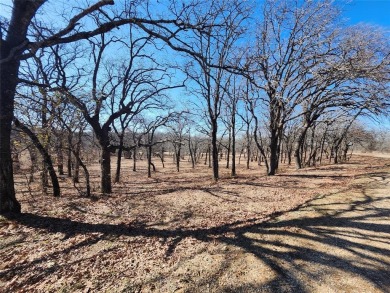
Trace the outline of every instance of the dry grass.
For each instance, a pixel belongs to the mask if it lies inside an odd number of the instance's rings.
[[[145,166],[141,164],[138,172],[130,172],[130,162],[126,162],[121,184],[114,184],[114,192],[110,197],[97,194],[98,176],[96,165],[92,168],[96,195],[91,199],[80,197],[67,179],[62,180],[63,196],[58,199],[41,195],[33,184],[30,193],[23,177],[19,177],[17,186],[24,213],[18,220],[1,219],[0,224],[0,284],[3,292],[239,292],[388,292],[390,287],[388,276],[390,265],[390,234],[389,159],[360,156],[345,164],[296,171],[283,165],[283,174],[271,177],[263,176],[264,170],[254,164],[249,171],[240,166],[238,178],[230,178],[227,169],[222,169],[222,179],[216,184],[211,179],[211,171],[203,165],[194,170],[184,161],[181,173],[173,172],[174,166],[168,162],[165,170],[157,163],[158,170],[151,179],[146,178]]]

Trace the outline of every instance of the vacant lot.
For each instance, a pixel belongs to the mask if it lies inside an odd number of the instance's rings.
[[[236,178],[229,178],[227,169],[222,169],[222,179],[217,184],[210,180],[212,171],[202,165],[193,171],[185,161],[181,173],[174,172],[173,164],[168,163],[164,169],[156,162],[157,171],[150,180],[146,176],[145,166],[141,162],[139,171],[131,173],[129,160],[125,163],[122,183],[114,185],[114,193],[108,197],[98,194],[97,170],[93,167],[95,195],[92,199],[80,197],[66,177],[62,182],[63,196],[59,199],[41,195],[34,184],[27,186],[24,176],[18,178],[17,187],[24,214],[17,220],[0,219],[0,288],[5,292],[215,292],[389,292],[390,284],[390,159],[355,155],[347,164],[333,165],[296,171],[284,166],[281,174],[271,177],[261,175],[264,171],[253,163],[252,169],[247,170],[241,165]]]

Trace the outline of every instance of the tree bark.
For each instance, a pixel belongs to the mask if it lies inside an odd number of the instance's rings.
[[[134,147],[133,154],[133,172],[136,172],[136,165],[137,157],[136,159],[137,151],[137,147]]]
[[[102,151],[101,158],[101,192],[104,194],[108,194],[112,192],[111,177],[111,153],[108,147],[106,146],[102,146],[101,151]]]
[[[72,176],[72,137],[71,133],[68,133],[68,143],[67,166],[67,175],[70,179]],[[76,177],[75,175],[74,178]]]
[[[269,168],[268,175],[275,175],[278,165],[278,146],[279,140],[277,134],[277,130],[271,130],[270,145],[269,144],[270,151]]]
[[[75,183],[79,183],[79,174],[80,160],[81,162],[80,155],[80,150],[81,146],[79,145],[81,144],[80,141],[77,145],[75,150],[73,150],[73,153],[76,159],[75,162],[74,170],[73,175],[73,182]],[[72,150],[71,151],[72,153]],[[83,166],[82,167],[83,169]]]
[[[151,143],[147,148],[147,154],[148,170],[148,178],[151,178],[151,168],[152,164],[151,159],[152,148]]]
[[[195,157],[196,153],[195,155],[192,148],[192,142],[191,137],[189,134],[188,144],[189,148],[189,152],[192,166],[193,170],[195,167]]]
[[[213,175],[213,179],[216,181],[218,181],[219,177],[219,169],[218,154],[217,135],[217,121],[212,121],[212,137],[211,135],[212,143],[211,141],[212,147],[212,161]]]
[[[115,178],[115,183],[116,183],[120,182],[121,164],[123,148],[124,140],[124,134],[122,133],[119,137],[119,144],[117,158],[117,162]]]
[[[296,169],[300,169],[303,167],[302,160],[302,150],[305,139],[309,126],[307,124],[303,126],[301,131],[296,142],[296,145],[294,150],[294,154]]]
[[[236,172],[236,143],[235,124],[235,113],[232,118],[232,125],[231,150],[232,154],[231,165],[231,176],[234,177],[237,175]]]
[[[14,1],[13,6],[12,15],[8,29],[6,39],[1,35],[0,50],[0,59],[2,63],[0,67],[0,214],[15,213],[21,213],[21,207],[15,195],[11,148],[11,129],[14,113],[14,99],[16,88],[18,81],[18,74],[20,65],[20,61],[18,55],[23,52],[27,43],[26,37],[28,28],[33,17],[38,9],[44,2],[44,0],[30,1]]]
[[[229,169],[230,165],[230,161],[231,145],[231,134],[232,136],[231,131],[231,126],[229,130],[228,141],[226,157],[226,168]]]

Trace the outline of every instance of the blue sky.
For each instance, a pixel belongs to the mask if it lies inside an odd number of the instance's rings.
[[[363,22],[382,26],[389,30],[390,30],[390,0],[353,0],[350,4],[346,5],[345,10],[344,16],[349,19],[349,24],[355,24],[361,22]]]

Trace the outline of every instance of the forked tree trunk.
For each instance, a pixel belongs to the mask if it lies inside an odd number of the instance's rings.
[[[296,169],[301,169],[303,166],[302,153],[303,147],[308,129],[309,129],[309,125],[307,124],[305,124],[302,128],[302,129],[298,136],[295,147],[294,152],[294,154]]]

